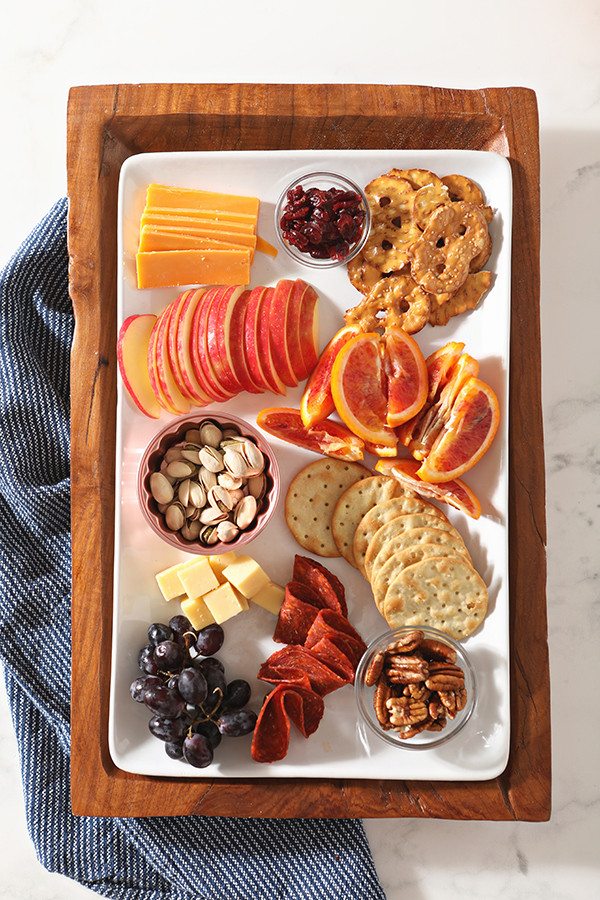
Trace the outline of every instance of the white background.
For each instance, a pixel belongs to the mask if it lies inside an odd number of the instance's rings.
[[[464,897],[563,900],[600,897],[597,845],[600,826],[598,772],[599,718],[590,661],[597,659],[600,633],[598,509],[600,504],[598,349],[600,313],[597,261],[600,242],[600,5],[593,0],[497,3],[432,1],[417,6],[383,0],[376,4],[315,0],[292,5],[273,0],[209,5],[201,0],[177,3],[55,0],[52,4],[33,0],[2,13],[3,50],[0,59],[0,88],[2,99],[0,265],[4,264],[52,204],[66,193],[66,109],[69,86],[81,84],[160,82],[297,82],[425,84],[451,88],[523,86],[536,90],[540,116],[542,167],[542,325],[548,533],[548,597],[552,690],[554,794],[552,820],[545,824],[456,822],[425,820],[369,820],[364,823],[387,900],[457,900]],[[88,890],[40,867],[26,829],[15,740],[3,690],[0,694],[0,830],[1,896],[15,900],[68,900],[92,896]]]

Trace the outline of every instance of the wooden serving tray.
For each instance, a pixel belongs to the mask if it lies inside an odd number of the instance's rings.
[[[287,818],[429,817],[453,819],[545,821],[551,816],[550,696],[546,608],[545,498],[539,314],[539,132],[535,93],[522,87],[467,91],[411,86],[351,85],[149,84],[74,87],[69,95],[67,144],[70,292],[77,322],[72,357],[72,730],[71,789],[74,814],[104,816],[200,815]],[[169,779],[132,775],[115,768],[107,749],[113,589],[117,290],[117,192],[121,165],[132,154],[163,151],[326,149],[463,149],[495,151],[510,160],[514,186],[509,460],[511,704],[511,748],[508,766],[500,777],[486,782],[426,782],[302,779]]]

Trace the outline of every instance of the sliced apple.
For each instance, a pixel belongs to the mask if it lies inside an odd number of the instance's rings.
[[[237,290],[231,290],[221,302],[216,327],[216,334],[217,346],[221,362],[232,383],[239,385],[239,390],[254,393],[259,393],[263,390],[257,387],[251,377],[246,362],[244,347],[244,320],[246,307],[251,291],[240,285]]]
[[[168,351],[168,341],[169,325],[173,310],[173,304],[169,304],[159,318],[157,325],[155,356],[156,360],[156,372],[159,384],[163,394],[166,398],[168,403],[180,415],[189,414],[191,406],[190,402],[183,394],[177,384],[170,362]]]
[[[149,340],[158,316],[151,314],[130,315],[122,324],[119,333],[117,344],[117,356],[120,373],[125,388],[131,399],[141,412],[148,417],[156,419],[161,416],[161,407],[151,385],[148,369],[148,352]]]
[[[186,390],[185,395],[189,397],[193,404],[202,407],[211,402],[213,398],[208,394],[198,380],[192,364],[190,350],[190,334],[193,315],[199,301],[206,288],[183,292],[171,317],[168,346],[169,346],[169,355],[173,365],[175,363],[179,376]]]
[[[271,307],[269,315],[269,328],[272,360],[277,373],[285,385],[289,387],[294,387],[298,386],[298,380],[295,376],[288,348],[288,322],[291,298],[294,286],[294,281],[286,279],[280,279],[275,286],[271,302]]]
[[[208,317],[212,304],[217,301],[227,289],[224,285],[209,289],[202,297],[194,314],[194,321],[192,325],[192,360],[199,379],[203,379],[206,383],[209,393],[217,400],[223,402],[235,396],[235,392],[226,389],[219,380],[213,366],[207,343],[207,327]]]
[[[318,294],[312,286],[307,284],[301,300],[299,324],[299,340],[304,374],[300,381],[308,377],[315,367],[318,361],[319,355],[318,312]]]
[[[181,393],[186,400],[193,405],[196,405],[195,398],[188,389],[183,377],[181,370],[180,358],[177,352],[176,341],[176,333],[178,320],[181,309],[187,297],[194,290],[187,290],[178,296],[171,304],[166,330],[165,341],[168,358],[168,362],[178,388]]]
[[[263,390],[271,390],[260,354],[258,338],[259,326],[259,318],[262,306],[262,300],[267,288],[263,286],[257,286],[251,290],[246,307],[244,323],[244,332],[243,347],[249,372],[254,383]]]
[[[152,389],[156,396],[159,403],[164,410],[174,415],[179,415],[178,410],[170,403],[163,390],[158,375],[157,352],[158,334],[161,320],[164,314],[164,310],[157,318],[149,339],[147,358],[147,363],[148,373]]]
[[[270,325],[271,310],[275,289],[268,286],[260,299],[260,304],[257,319],[257,350],[264,374],[270,389],[273,393],[286,395],[286,386],[276,369],[272,352],[272,343]]]
[[[243,389],[230,363],[227,342],[229,338],[229,322],[231,314],[232,305],[244,291],[244,285],[229,286],[211,305],[207,316],[206,337],[207,350],[209,355],[217,378],[226,390],[234,394],[238,393]]]

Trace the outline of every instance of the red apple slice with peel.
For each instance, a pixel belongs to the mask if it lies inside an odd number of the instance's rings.
[[[157,353],[157,341],[160,324],[163,312],[158,317],[151,333],[148,346],[147,361],[148,372],[151,385],[159,403],[164,410],[174,415],[179,415],[178,411],[169,401],[165,395],[158,376]]]
[[[288,323],[291,299],[294,286],[294,281],[287,279],[280,279],[275,286],[271,302],[271,307],[269,317],[271,352],[274,366],[280,378],[287,387],[295,387],[299,384],[294,372],[288,347]]]
[[[235,396],[235,392],[225,389],[217,377],[207,345],[207,327],[208,317],[212,304],[217,301],[227,289],[224,285],[209,289],[202,297],[195,313],[192,328],[192,359],[197,370],[202,373],[202,378],[206,381],[210,394],[220,401],[225,401]]]
[[[260,299],[260,304],[257,317],[257,350],[261,365],[270,390],[274,393],[284,395],[286,394],[286,386],[278,373],[273,359],[272,350],[270,322],[272,304],[275,288],[267,287]]]
[[[173,309],[173,304],[169,304],[160,316],[157,325],[156,343],[155,354],[157,379],[163,394],[170,406],[176,410],[179,415],[187,415],[190,411],[190,402],[182,393],[178,386],[170,363],[168,351],[168,339],[169,325]]]
[[[229,338],[229,322],[233,305],[244,290],[244,286],[235,285],[229,287],[212,303],[207,316],[207,324],[206,341],[208,351],[216,376],[225,389],[235,394],[243,390],[242,386],[236,375],[230,362],[227,342]]]
[[[300,315],[302,298],[305,291],[308,286],[304,280],[298,278],[294,280],[290,298],[286,326],[286,337],[288,354],[294,375],[298,382],[302,380],[306,377],[305,370],[300,345]]]
[[[179,371],[188,393],[195,405],[202,407],[215,400],[197,379],[190,353],[191,329],[194,314],[201,297],[206,290],[205,288],[186,292],[182,295],[184,299],[179,305],[171,320],[169,350],[179,362]]]
[[[122,324],[119,333],[117,344],[117,356],[119,368],[123,384],[130,398],[141,412],[149,418],[158,419],[161,414],[161,407],[151,385],[148,369],[148,351],[149,341],[158,316],[151,314],[130,315]]]
[[[267,288],[263,286],[257,286],[251,290],[247,303],[244,324],[244,340],[243,345],[246,357],[246,362],[253,381],[264,390],[272,390],[263,365],[260,353],[258,337],[259,329],[259,318],[262,306],[262,300]]]
[[[242,292],[233,304],[230,313],[227,333],[227,322],[223,334],[223,341],[233,370],[244,391],[251,393],[262,393],[265,389],[264,384],[255,381],[251,373],[246,354],[245,341],[246,343],[245,328],[246,315],[252,291],[248,289]]]
[[[181,314],[188,296],[194,293],[194,288],[183,292],[173,301],[167,334],[167,348],[169,363],[178,387],[185,398],[193,405],[203,406],[210,401],[206,394],[203,399],[198,398],[197,394],[189,388],[183,373],[182,364],[183,360],[178,351],[177,342],[177,334]]]
[[[238,289],[230,291],[229,295],[221,301],[216,332],[217,344],[220,358],[223,366],[230,376],[232,381],[240,386],[238,390],[252,393],[259,393],[263,390],[257,387],[251,377],[247,366],[244,348],[244,324],[245,310],[251,291],[240,285]]]
[[[301,300],[299,324],[299,339],[303,368],[303,373],[299,380],[303,380],[309,376],[317,364],[319,356],[318,311],[318,294],[312,286],[307,284]]]

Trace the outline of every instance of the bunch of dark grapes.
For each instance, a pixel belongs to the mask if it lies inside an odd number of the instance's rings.
[[[257,717],[247,706],[251,693],[250,683],[240,678],[227,683],[223,663],[215,656],[224,643],[224,629],[215,623],[196,631],[186,616],[176,615],[167,624],[155,623],[148,628],[148,643],[139,651],[138,662],[143,674],[130,685],[131,698],[144,704],[152,714],[148,727],[152,735],[164,742],[167,755],[173,759],[183,759],[196,768],[204,768],[212,763],[215,750],[224,736],[238,737],[253,732]]]
[[[333,187],[327,190],[316,188],[303,189],[301,184],[288,191],[280,223],[282,236],[291,245],[314,258],[323,259],[343,260],[348,256],[351,246],[357,242],[361,236],[365,215],[360,196],[355,191],[344,191]]]

